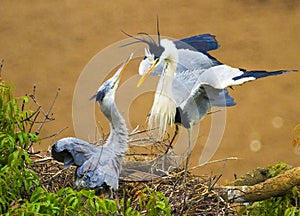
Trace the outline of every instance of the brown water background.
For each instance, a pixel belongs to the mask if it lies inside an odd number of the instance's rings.
[[[202,33],[210,33],[216,35],[221,47],[210,53],[222,62],[235,67],[272,70],[283,69],[300,69],[299,51],[300,47],[300,2],[296,0],[229,0],[219,1],[215,0],[205,1],[89,1],[12,1],[4,0],[0,6],[0,58],[5,59],[2,77],[18,86],[14,95],[23,95],[32,91],[33,84],[37,84],[37,96],[41,105],[48,108],[57,88],[61,88],[60,95],[53,111],[56,119],[44,128],[42,135],[49,135],[68,125],[67,130],[53,140],[49,140],[34,148],[46,150],[55,140],[65,136],[73,136],[72,121],[72,97],[76,82],[83,68],[96,53],[113,43],[126,38],[119,30],[123,29],[133,34],[142,31],[155,34],[155,22],[158,14],[160,22],[161,34],[174,38],[181,38]],[[300,95],[299,72],[278,77],[272,77],[245,84],[229,91],[238,105],[228,109],[226,129],[221,145],[213,159],[237,156],[240,160],[227,162],[225,168],[220,164],[197,169],[196,173],[223,173],[226,179],[232,179],[234,173],[239,175],[251,169],[283,161],[295,166],[300,163],[300,152],[292,147],[293,129],[300,121]],[[192,165],[196,165],[209,131],[209,118],[202,123],[201,135],[192,156]],[[143,112],[135,112],[136,124],[144,124],[146,109],[150,107],[151,102],[138,99]],[[261,148],[254,152],[250,145],[253,140],[260,140]],[[107,121],[104,125],[107,132]],[[131,75],[137,71],[132,70]]]

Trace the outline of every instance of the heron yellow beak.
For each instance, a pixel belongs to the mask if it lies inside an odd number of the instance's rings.
[[[117,83],[118,84],[120,80],[122,75],[130,61],[132,59],[133,53],[131,53],[126,59],[120,67],[114,76],[115,78],[115,80],[112,86],[113,89]]]
[[[157,58],[152,64],[151,66],[140,79],[138,82],[137,87],[140,87],[145,80],[155,68],[159,61],[159,58]]]

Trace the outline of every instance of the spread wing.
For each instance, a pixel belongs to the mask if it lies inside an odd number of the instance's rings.
[[[205,53],[209,51],[217,49],[219,46],[219,45],[214,35],[208,34],[199,34],[201,35],[197,35],[185,38],[175,41],[174,42],[176,46],[177,49],[190,49],[197,50],[197,51]]]
[[[121,167],[122,158],[116,156],[113,152],[108,149],[104,147],[98,147],[97,151],[86,161],[84,162],[82,166],[78,167],[76,174],[80,180],[84,182],[84,184],[89,188],[95,188],[103,186],[105,182],[105,184],[110,186],[115,189],[119,188],[118,187],[119,175]]]
[[[227,87],[235,85],[240,85],[246,82],[269,76],[274,76],[283,74],[291,72],[293,72],[296,70],[282,70],[274,71],[270,72],[262,70],[256,71],[247,71],[243,69],[233,68],[226,65],[218,65],[202,71],[201,76],[199,76],[198,82],[202,84],[206,84],[218,89],[224,89]]]
[[[206,85],[198,85],[192,90],[190,94],[184,102],[178,106],[176,110],[175,123],[181,123],[184,127],[188,128],[194,125],[199,123],[206,115],[209,111],[212,106],[233,106],[236,104],[233,98],[229,95],[227,90],[220,89],[216,89],[210,86]]]
[[[53,145],[52,150],[52,154],[53,158],[59,161],[64,163],[65,168],[67,168],[72,165],[81,166],[90,156],[93,152],[96,147],[87,142],[86,141],[71,137],[67,137],[69,138],[64,138],[58,141]]]

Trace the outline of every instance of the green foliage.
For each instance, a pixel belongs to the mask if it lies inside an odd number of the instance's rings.
[[[170,211],[170,207],[168,203],[168,201],[164,194],[163,194],[160,192],[154,191],[153,189],[149,188],[145,188],[142,192],[140,200],[140,206],[145,206],[149,216],[161,215],[165,215],[167,216],[171,215]]]
[[[31,163],[31,161],[25,149],[27,148],[30,142],[37,142],[37,136],[26,131],[26,127],[29,123],[28,116],[32,115],[32,111],[24,111],[23,108],[28,102],[28,97],[13,98],[11,91],[11,86],[5,82],[1,82],[0,85],[0,213],[3,213],[7,211],[8,207],[13,201],[28,197],[32,189],[39,184],[39,179],[35,172],[27,168],[27,165]]]
[[[46,192],[42,187],[38,187],[32,194],[30,200],[19,200],[10,208],[6,215],[79,215],[77,216],[86,215],[116,215],[133,216],[146,215],[151,216],[162,215],[171,216],[170,207],[165,196],[161,193],[148,188],[144,189],[143,191],[139,196],[139,209],[133,209],[132,204],[130,199],[125,200],[126,208],[124,205],[124,199],[122,198],[119,205],[116,200],[102,199],[95,195],[93,190],[82,190],[77,192],[70,188],[64,188],[55,193]]]
[[[276,176],[290,169],[291,169],[290,165],[289,165],[285,163],[282,162],[278,163],[272,166],[268,166],[267,168],[269,169],[270,173],[268,177],[269,178],[275,177]]]
[[[168,201],[164,194],[158,191],[156,191],[151,188],[144,188],[143,190],[139,191],[136,192],[137,195],[135,200],[133,201],[129,198],[124,201],[123,197],[121,201],[122,206],[121,206],[123,214],[126,215],[140,215],[139,211],[144,213],[143,215],[153,216],[160,215],[170,216],[171,214],[171,209]]]
[[[94,191],[90,191],[84,190],[77,192],[70,188],[65,188],[60,190],[56,193],[52,193],[46,192],[42,187],[38,187],[33,193],[30,199],[22,203],[18,203],[16,208],[11,208],[7,214],[8,215],[79,215],[77,216],[86,215],[94,215],[98,214],[105,215],[117,215],[118,211],[117,203],[113,200],[100,199],[98,196],[95,196]]]
[[[269,199],[257,202],[255,202],[251,205],[241,209],[240,211],[243,215],[266,216],[273,215],[296,216],[300,216],[300,208],[299,204],[300,200],[300,187],[294,187],[290,192],[282,196],[277,197],[273,197]],[[284,163],[278,163],[277,165],[271,166],[268,167],[270,171],[270,176],[268,177],[274,177],[282,173],[291,168],[290,166]]]

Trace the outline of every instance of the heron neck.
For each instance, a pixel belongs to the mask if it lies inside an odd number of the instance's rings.
[[[119,155],[123,155],[127,152],[128,148],[127,142],[128,136],[128,134],[126,124],[124,119],[118,110],[115,103],[113,102],[110,107],[105,111],[107,112],[103,112],[107,119],[109,120],[110,124],[110,134],[106,143],[106,145],[110,147],[115,153]]]
[[[174,77],[174,72],[176,69],[176,65],[170,64],[166,62],[160,79],[157,88],[148,123],[150,128],[159,127],[159,137],[162,139],[167,129],[167,125],[173,125],[175,119],[176,111],[176,105],[175,101],[173,97],[172,89],[172,85]]]
[[[164,66],[162,74],[158,84],[158,88],[157,91],[161,92],[161,93],[172,97],[172,86],[174,78],[174,74],[176,70],[176,64],[173,64],[175,63],[171,61],[167,61]]]

